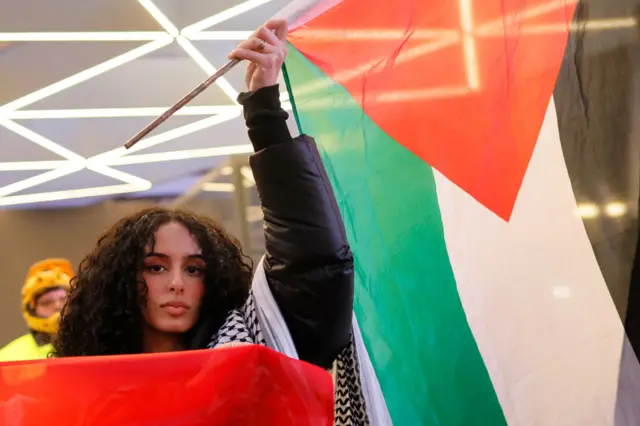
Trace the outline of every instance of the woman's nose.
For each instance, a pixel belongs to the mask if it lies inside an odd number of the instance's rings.
[[[178,273],[177,275],[173,276],[171,281],[170,288],[169,288],[171,292],[180,293],[184,291],[185,285],[184,287],[184,282],[182,278]]]

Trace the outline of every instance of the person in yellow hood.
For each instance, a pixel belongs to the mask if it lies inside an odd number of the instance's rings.
[[[64,259],[47,259],[33,265],[28,272],[21,294],[22,300],[22,314],[31,332],[16,339],[0,350],[0,362],[30,360],[47,358],[52,349],[51,340],[58,330],[60,315],[70,289],[70,283],[73,273],[71,263]]]

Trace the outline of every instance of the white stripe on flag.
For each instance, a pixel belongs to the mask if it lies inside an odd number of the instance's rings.
[[[564,426],[640,426],[640,366],[631,348],[597,263],[581,219],[578,214],[560,143],[555,107],[551,101],[510,222],[504,222],[436,171],[436,182],[448,251],[460,295],[470,326],[490,375],[509,425]]]

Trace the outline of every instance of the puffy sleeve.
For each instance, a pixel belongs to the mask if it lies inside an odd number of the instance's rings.
[[[353,259],[337,204],[314,140],[305,134],[292,139],[286,123],[288,115],[280,106],[278,86],[271,86],[252,93],[242,94],[238,101],[242,104],[250,138],[255,150],[250,161],[264,213],[266,246],[265,272],[269,286],[287,324],[301,359],[328,369],[336,356],[350,342],[354,283]]]

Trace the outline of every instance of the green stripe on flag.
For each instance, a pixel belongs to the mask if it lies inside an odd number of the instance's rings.
[[[432,169],[380,130],[341,85],[334,83],[290,44],[286,64],[291,97],[295,99],[295,112],[301,131],[315,137],[336,194],[356,260],[356,314],[387,402],[395,426],[441,425],[446,426],[498,426],[506,423],[486,369],[466,320],[447,253]],[[304,94],[309,85],[325,81],[324,87]],[[416,138],[421,136],[416,126]]]

